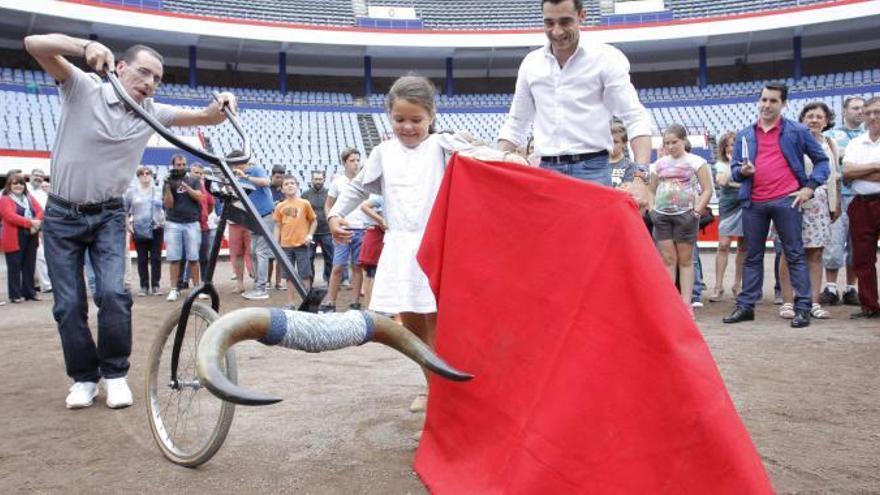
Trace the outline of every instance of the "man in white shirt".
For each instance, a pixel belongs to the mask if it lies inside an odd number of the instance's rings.
[[[630,137],[634,160],[640,169],[634,182],[634,197],[644,198],[647,165],[650,161],[652,125],[650,116],[640,102],[629,76],[629,62],[619,50],[606,44],[581,42],[579,27],[587,17],[581,0],[544,0],[542,6],[545,30],[549,43],[527,55],[520,66],[511,110],[499,133],[498,148],[510,153],[525,146],[530,123],[534,123],[534,147],[541,158],[541,167],[611,187],[611,178],[608,157],[613,144],[608,122],[615,116],[622,120]]]
[[[853,267],[858,279],[858,294],[861,307],[861,311],[852,315],[851,319],[880,319],[880,302],[878,302],[878,286],[876,266],[877,248],[877,240],[880,233],[880,97],[873,97],[865,102],[863,109],[866,132],[850,141],[845,151],[843,167],[843,176],[845,181],[851,181],[850,188],[855,196],[847,210],[850,221],[850,231],[853,254]]]

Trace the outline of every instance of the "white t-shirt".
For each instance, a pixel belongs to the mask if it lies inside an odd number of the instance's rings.
[[[367,227],[371,221],[370,217],[363,212],[360,208],[356,208],[343,218],[351,229],[363,229]],[[349,178],[343,174],[336,177],[332,182],[328,192],[328,197],[338,198],[350,182]]]
[[[844,169],[847,163],[858,164],[876,162],[880,161],[880,138],[876,141],[871,141],[869,132],[867,132],[859,136],[852,139],[847,146],[844,155]],[[880,182],[860,179],[857,179],[851,182],[851,190],[858,195],[868,195],[880,193]]]
[[[702,157],[687,152],[681,157],[676,159],[666,155],[650,165],[650,174],[659,176],[659,182],[655,197],[654,211],[667,215],[677,215],[694,209],[696,200],[700,193],[700,186],[697,174],[698,169],[708,164]]]

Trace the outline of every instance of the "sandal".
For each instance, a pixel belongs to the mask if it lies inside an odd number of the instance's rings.
[[[326,304],[321,304],[318,309],[319,314],[320,313],[335,313],[336,311],[336,306],[334,302],[334,304],[324,303]]]
[[[820,303],[813,303],[810,313],[813,318],[820,319],[827,319],[831,317],[830,312],[821,307]]]
[[[723,288],[721,289],[716,289],[708,298],[709,302],[720,302],[724,293],[725,292]]]
[[[779,312],[779,316],[784,319],[793,319],[795,316],[795,312],[794,307],[792,303],[783,303],[780,308]]]

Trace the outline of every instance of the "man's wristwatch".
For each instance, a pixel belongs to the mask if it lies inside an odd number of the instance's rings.
[[[637,169],[634,175],[636,177],[638,177],[647,182],[650,174],[650,170],[648,165],[644,164],[637,164]]]

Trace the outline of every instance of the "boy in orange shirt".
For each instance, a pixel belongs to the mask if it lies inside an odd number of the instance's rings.
[[[310,289],[313,277],[310,260],[310,253],[312,238],[317,226],[317,217],[309,202],[299,197],[298,185],[296,179],[290,176],[285,176],[282,183],[282,189],[285,199],[277,204],[273,214],[273,218],[275,222],[275,236],[287,257],[296,268],[306,290]],[[295,307],[293,282],[291,274],[285,273],[289,306]],[[284,266],[279,263],[279,270]]]

